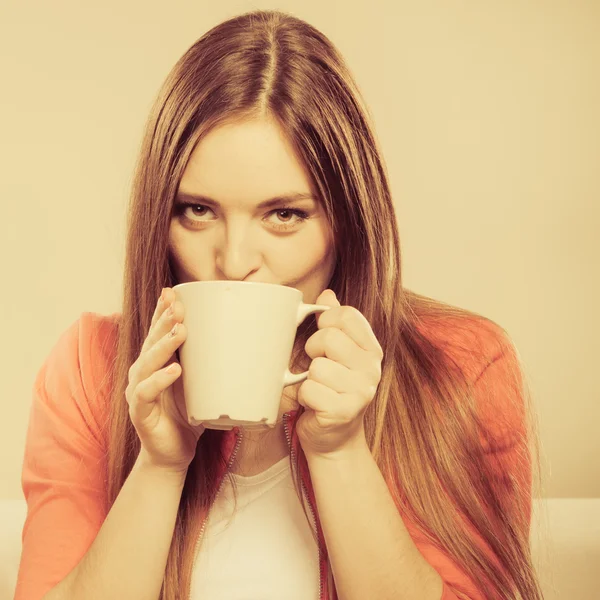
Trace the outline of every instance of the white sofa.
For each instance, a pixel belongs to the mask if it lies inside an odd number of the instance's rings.
[[[533,557],[541,582],[545,600],[600,600],[600,498],[550,498],[540,501],[535,501],[530,539]]]
[[[27,510],[25,499],[1,499],[0,504],[0,600],[11,600],[14,595],[21,551],[21,533]]]
[[[545,600],[596,600],[600,598],[600,498],[554,498],[535,502],[531,538],[532,551],[544,591]],[[21,550],[21,533],[26,514],[26,505],[23,499],[13,500],[0,500],[0,600],[11,600],[14,594]]]

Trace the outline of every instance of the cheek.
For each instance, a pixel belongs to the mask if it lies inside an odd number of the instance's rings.
[[[265,255],[265,259],[268,263],[273,271],[291,271],[298,276],[308,275],[323,266],[324,267],[328,257],[328,248],[322,239],[311,239],[298,240],[300,243],[284,247],[273,248],[269,255]]]
[[[263,266],[275,276],[284,280],[289,279],[297,280],[314,275],[328,269],[333,255],[333,247],[330,236],[320,229],[316,229],[309,235],[302,235],[286,240],[282,238],[273,240],[262,249]],[[169,235],[170,253],[174,267],[183,279],[212,276],[215,267],[214,262],[214,249],[207,243],[194,243],[178,232],[176,228],[172,228]]]
[[[201,244],[194,244],[177,235],[170,235],[169,242],[169,252],[174,271],[181,282],[201,279],[211,273],[213,270],[209,260],[209,254],[207,248]]]

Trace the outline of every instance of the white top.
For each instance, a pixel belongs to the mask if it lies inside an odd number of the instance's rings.
[[[319,600],[319,576],[318,547],[311,533],[312,521],[307,520],[294,487],[288,455],[267,470],[250,477],[232,474],[237,484],[237,509],[234,515],[233,491],[227,476],[210,511],[206,522],[199,553],[193,568],[191,586],[191,600],[282,600]],[[309,519],[311,514],[307,503]]]

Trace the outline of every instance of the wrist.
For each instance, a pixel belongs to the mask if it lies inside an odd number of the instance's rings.
[[[370,454],[370,450],[365,436],[363,434],[357,436],[335,450],[327,452],[304,452],[308,462],[336,462],[341,463],[346,462],[353,463],[357,456],[365,455],[365,453]]]
[[[135,467],[136,466],[139,471],[155,475],[164,479],[183,484],[186,478],[189,465],[180,467],[156,464],[142,448],[137,458]]]

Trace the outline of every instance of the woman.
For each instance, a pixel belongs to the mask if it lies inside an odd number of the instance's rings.
[[[418,295],[402,287],[399,236],[384,165],[358,92],[338,52],[322,34],[304,22],[278,11],[257,11],[224,22],[197,41],[177,63],[165,83],[149,119],[134,182],[129,216],[123,311],[107,317],[85,312],[62,336],[37,376],[23,470],[23,488],[28,504],[16,600],[47,598],[234,598],[243,588],[245,597],[354,599],[386,597],[436,599],[542,598],[528,546],[533,472],[539,477],[537,438],[516,349],[503,329],[486,318]],[[290,370],[312,369],[308,381],[284,390],[276,428],[265,432],[208,430],[187,425],[177,350],[186,337],[183,306],[175,301],[174,285],[187,281],[224,279],[278,283],[301,289],[305,303],[327,303],[333,308],[299,326]],[[303,197],[259,208],[262,200],[289,193]],[[229,492],[239,503],[228,511]]]

